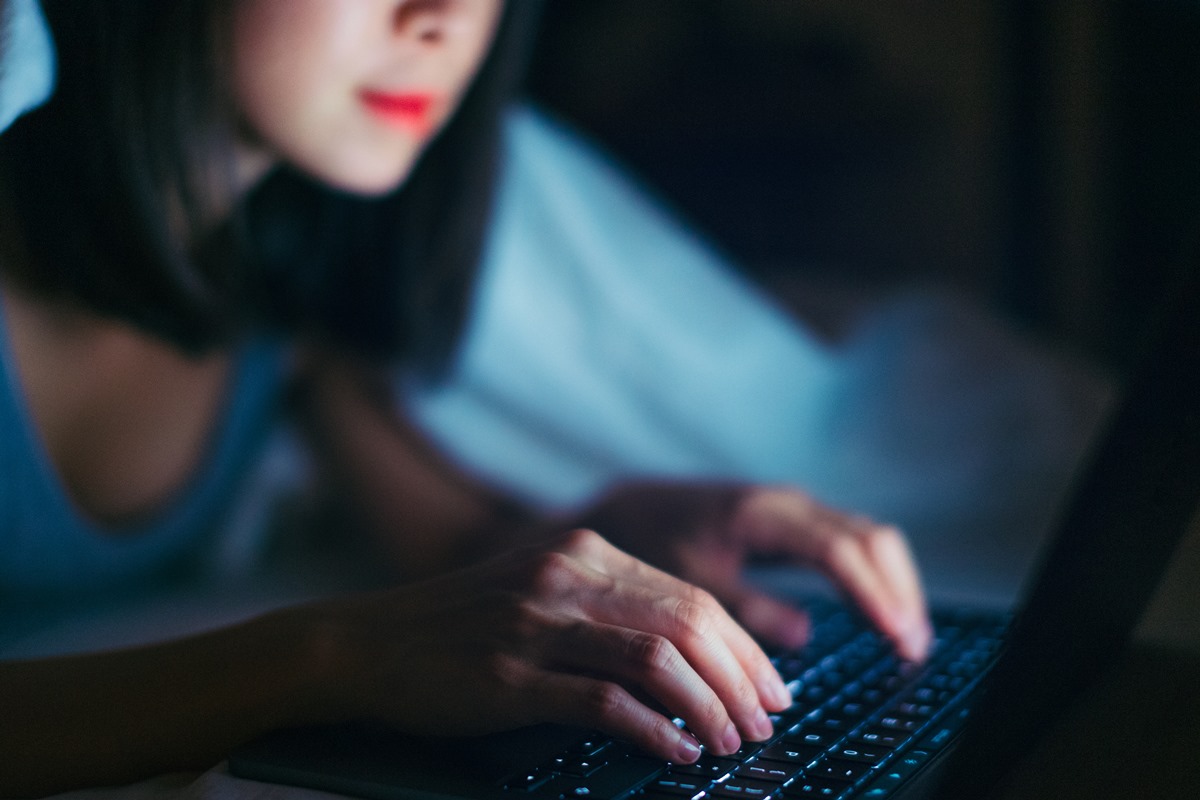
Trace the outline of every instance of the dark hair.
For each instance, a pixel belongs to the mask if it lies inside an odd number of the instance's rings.
[[[232,181],[232,147],[237,117],[229,94],[232,0],[41,0],[59,51],[59,80],[54,99],[0,137],[0,188],[9,206],[0,217],[0,240],[24,256],[0,260],[4,274],[29,291],[126,321],[194,353],[225,344],[255,326],[273,326],[379,356],[408,357],[435,367],[450,351],[465,314],[489,214],[502,113],[518,84],[540,2],[509,0],[488,58],[455,114],[401,188],[380,199],[341,194],[286,168],[269,177],[217,230],[204,229],[214,217],[214,189]]]

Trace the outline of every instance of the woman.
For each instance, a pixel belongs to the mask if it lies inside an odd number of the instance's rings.
[[[56,97],[0,137],[0,260],[4,384],[0,572],[8,594],[126,585],[176,569],[207,548],[244,466],[252,460],[290,359],[281,333],[343,347],[406,352],[434,366],[452,343],[485,217],[496,119],[519,63],[531,4],[480,0],[44,0],[61,59]],[[760,649],[709,594],[630,557],[587,530],[546,537],[539,525],[537,542],[473,566],[389,591],[292,608],[207,634],[138,649],[0,664],[1,750],[7,754],[0,794],[35,794],[213,763],[238,742],[282,725],[371,716],[413,732],[470,733],[550,720],[603,728],[664,758],[693,762],[701,744],[720,754],[771,731],[767,714],[791,703],[786,690]],[[813,559],[840,566],[852,586],[897,584],[867,558],[900,552],[893,534],[821,538]],[[895,592],[914,602],[907,572]],[[400,296],[408,304],[398,316],[387,299]]]

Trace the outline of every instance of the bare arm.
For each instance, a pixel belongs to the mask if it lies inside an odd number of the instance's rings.
[[[0,748],[6,765],[0,772],[0,796],[32,796],[90,785],[123,783],[169,770],[210,767],[235,745],[269,729],[290,723],[310,712],[318,673],[307,631],[297,615],[284,613],[261,618],[254,622],[168,644],[114,652],[29,661],[0,662],[0,708],[4,708],[4,724],[0,726]]]
[[[745,738],[764,739],[772,732],[766,712],[783,710],[792,700],[765,655],[708,594],[639,562],[588,531],[574,531],[538,548],[526,548],[478,565],[390,591],[350,596],[274,613],[228,629],[167,644],[110,653],[0,664],[1,751],[0,796],[40,795],[90,785],[121,783],[171,770],[211,766],[239,742],[280,726],[362,718],[377,719],[413,734],[478,734],[545,721],[603,729],[667,760],[695,761],[700,741],[717,754],[731,754]],[[690,733],[676,728],[673,716],[688,719]]]
[[[784,646],[798,646],[807,636],[806,617],[790,605],[776,601],[745,583],[743,568],[750,558],[767,558],[824,571],[908,659],[922,659],[932,638],[920,578],[904,536],[893,527],[827,507],[796,488],[697,482],[640,482],[622,486],[567,519],[539,519],[519,511],[491,489],[463,474],[399,416],[382,378],[334,357],[317,360],[307,404],[309,428],[337,485],[365,517],[369,531],[409,574],[430,574],[571,527],[591,527],[626,550],[715,594],[755,635]]]
[[[510,499],[468,476],[441,454],[425,437],[396,413],[382,374],[332,356],[315,358],[302,387],[299,412],[325,478],[340,498],[344,498],[397,570],[409,578],[426,577],[566,529],[565,525],[544,526]]]

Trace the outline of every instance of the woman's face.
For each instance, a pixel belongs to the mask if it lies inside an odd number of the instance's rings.
[[[488,51],[501,12],[502,0],[239,0],[235,5],[235,95],[244,123],[238,166],[242,178],[249,183],[280,159],[336,188],[368,196],[391,190],[404,180],[426,145],[452,114]]]

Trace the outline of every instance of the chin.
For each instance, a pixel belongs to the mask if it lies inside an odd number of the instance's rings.
[[[368,198],[384,196],[391,193],[403,185],[410,173],[410,168],[398,174],[382,175],[342,176],[332,176],[323,178],[324,182],[334,188],[344,192]]]
[[[322,167],[310,163],[307,169],[300,165],[311,177],[339,191],[364,197],[377,197],[391,193],[404,183],[412,171],[415,159],[397,159],[390,164],[382,165],[378,159],[370,162],[344,163]]]

